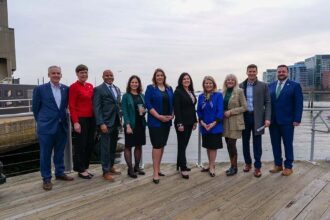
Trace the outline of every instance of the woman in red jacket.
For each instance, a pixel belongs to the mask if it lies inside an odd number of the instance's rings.
[[[69,91],[69,108],[74,129],[73,157],[74,171],[78,172],[78,176],[84,179],[90,179],[94,176],[88,171],[91,154],[93,150],[94,144],[95,125],[95,121],[93,113],[93,107],[92,103],[93,95],[93,88],[92,84],[86,82],[88,78],[88,67],[82,64],[81,64],[76,67],[76,73],[78,80],[70,86]]]

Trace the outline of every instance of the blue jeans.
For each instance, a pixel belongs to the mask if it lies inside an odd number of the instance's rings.
[[[38,134],[39,143],[40,147],[40,170],[43,181],[50,181],[52,177],[51,172],[51,159],[52,151],[54,151],[53,159],[55,168],[55,176],[62,176],[64,173],[65,168],[64,163],[64,151],[67,141],[67,134],[64,129],[60,125],[59,127],[56,134]]]
[[[253,114],[245,113],[244,116],[245,125],[245,129],[242,132],[243,151],[244,159],[246,164],[252,164],[252,161],[250,153],[250,140],[251,134],[252,132],[253,140],[253,150],[255,162],[254,165],[255,168],[261,168],[262,144],[262,139],[261,135],[255,135],[254,126],[254,118]]]
[[[287,168],[291,169],[292,168],[292,164],[294,160],[293,144],[294,126],[292,125],[279,125],[276,123],[272,123],[270,127],[269,128],[272,146],[274,158],[274,164],[278,166],[282,166],[283,162],[281,144],[281,140],[283,140],[284,147],[286,160],[284,162],[284,167]]]

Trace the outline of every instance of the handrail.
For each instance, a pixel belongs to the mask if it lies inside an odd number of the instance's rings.
[[[311,142],[310,161],[311,163],[316,164],[314,161],[314,150],[315,136],[315,132],[317,132],[330,133],[330,126],[322,116],[322,113],[325,111],[330,111],[330,107],[317,107],[315,108],[304,108],[303,111],[306,111],[317,112],[313,117],[312,121],[312,125],[311,132],[312,130],[311,137]],[[198,162],[195,164],[199,167],[203,166],[202,165],[201,156],[201,135],[199,131],[198,132]],[[323,123],[327,128],[329,130],[323,130],[315,129],[316,125],[316,122],[317,118],[320,118]]]
[[[322,116],[322,113],[325,111],[330,111],[330,108],[328,107],[323,107],[325,108],[319,107],[317,108],[305,108],[302,110],[306,111],[310,111],[312,112],[317,111],[317,113],[313,116],[312,121],[312,125],[311,132],[312,130],[311,137],[311,143],[310,158],[310,162],[314,164],[316,164],[316,162],[314,160],[314,154],[315,136],[315,132],[317,132],[330,133],[330,126]],[[315,128],[316,126],[316,121],[319,117],[320,118],[322,122],[326,127],[329,130],[320,130]]]
[[[32,101],[32,99],[13,99],[11,100],[0,100],[0,102],[7,102],[20,101]]]

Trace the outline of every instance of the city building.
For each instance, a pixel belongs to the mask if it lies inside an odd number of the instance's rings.
[[[0,43],[1,41],[0,48],[0,82],[4,82],[11,83],[12,80],[11,80],[13,73],[16,69],[16,63],[15,46],[14,33],[14,29],[8,27],[8,19],[7,0],[0,0]]]
[[[289,70],[289,79],[297,82],[301,84],[302,89],[310,89],[310,88],[312,84],[309,84],[308,75],[308,73],[304,62],[302,61],[300,62],[298,62],[293,65],[288,66]]]
[[[277,70],[275,69],[268,69],[264,72],[263,73],[263,81],[267,83],[269,83],[276,80],[277,72]]]
[[[309,85],[315,86],[314,87],[314,89],[318,90],[322,90],[323,84],[322,80],[323,76],[324,73],[330,71],[330,55],[316,55],[314,56],[306,59],[305,61],[306,69],[307,69]]]
[[[324,71],[322,74],[322,88],[325,90],[330,90],[330,71]]]

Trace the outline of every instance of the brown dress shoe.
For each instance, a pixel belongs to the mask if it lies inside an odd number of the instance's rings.
[[[113,182],[114,180],[114,179],[110,173],[109,172],[104,174],[103,173],[103,178],[106,180]]]
[[[254,176],[258,178],[262,176],[261,170],[262,169],[256,168],[254,174]]]
[[[74,178],[69,176],[65,174],[61,175],[63,176],[56,176],[56,180],[71,181],[75,180],[74,179]]]
[[[285,168],[282,173],[283,176],[290,176],[293,172],[293,170],[288,168]]]
[[[283,168],[284,167],[280,166],[275,165],[271,170],[268,171],[271,173],[277,173],[283,170]]]
[[[120,175],[121,173],[121,172],[113,167],[112,167],[110,171],[108,172],[112,175]]]
[[[245,164],[245,167],[243,169],[244,172],[249,172],[250,171],[252,167],[251,164]]]
[[[53,185],[51,181],[44,181],[43,184],[43,189],[47,191],[52,190],[52,187]]]

